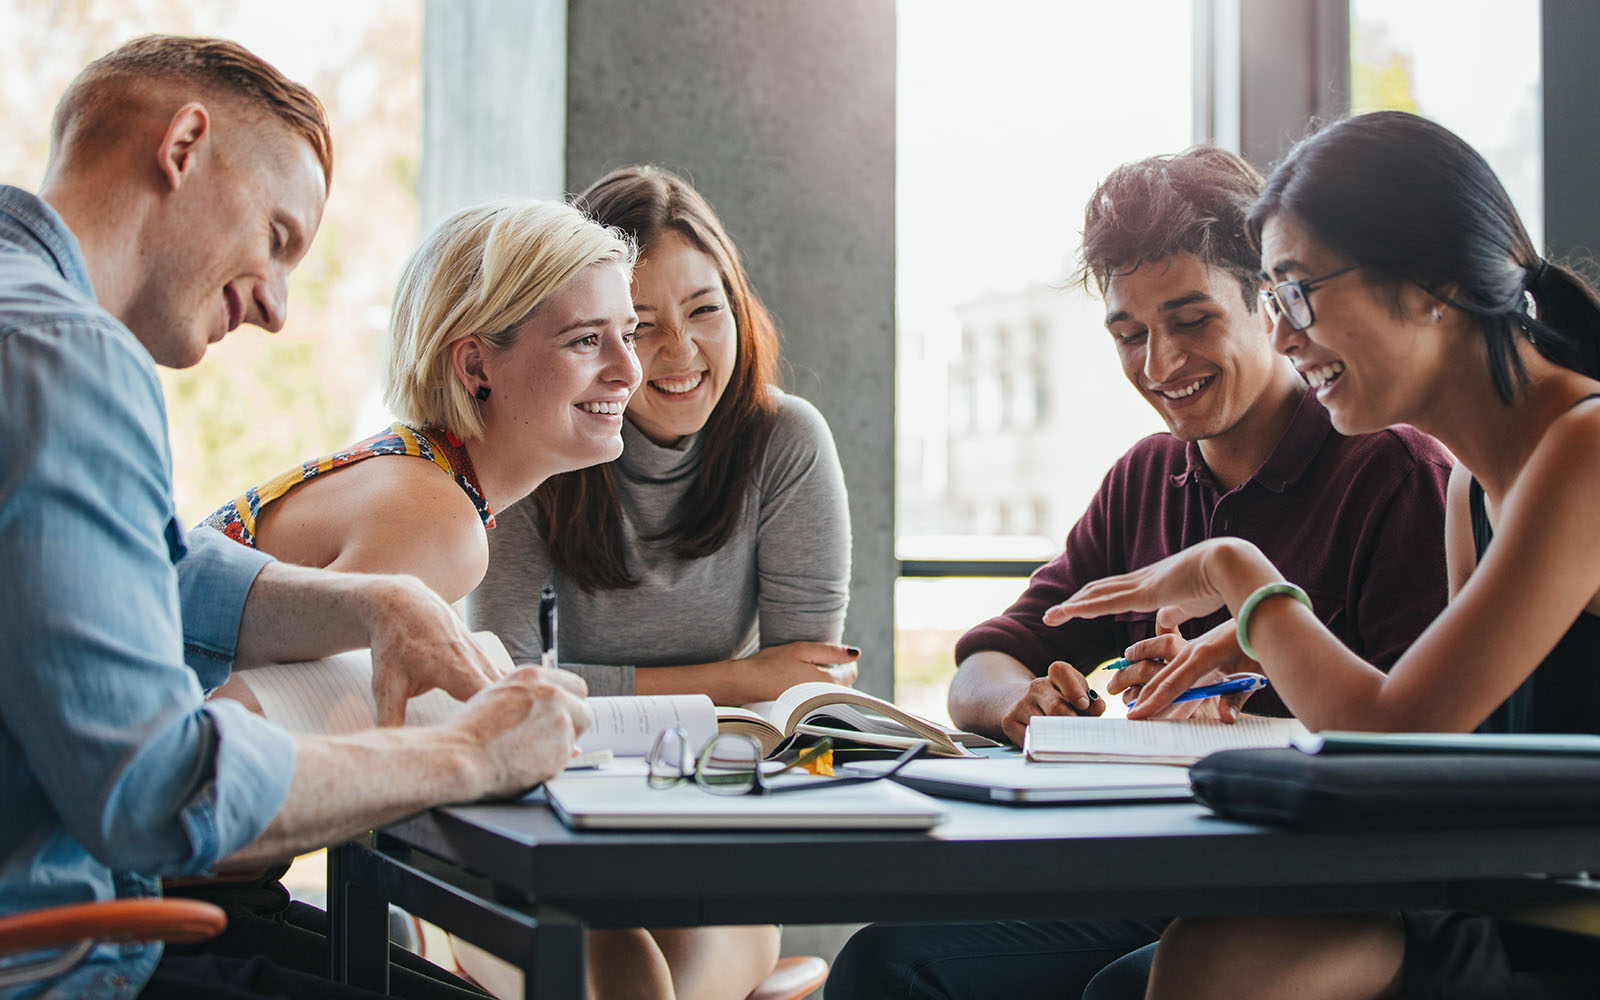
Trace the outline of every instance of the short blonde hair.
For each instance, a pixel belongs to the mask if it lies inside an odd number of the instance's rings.
[[[385,401],[396,416],[409,423],[447,428],[463,438],[479,438],[484,430],[478,403],[452,372],[451,347],[462,338],[476,335],[494,352],[513,344],[516,329],[579,272],[596,263],[617,263],[630,275],[637,256],[633,241],[619,231],[600,226],[570,206],[555,201],[521,200],[487,203],[455,212],[428,235],[407,263],[396,291],[384,388]]]

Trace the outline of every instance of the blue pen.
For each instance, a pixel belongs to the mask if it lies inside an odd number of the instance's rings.
[[[1120,670],[1131,665],[1134,662],[1126,658],[1118,658],[1101,664],[1097,669],[1102,669],[1110,671]]]
[[[1225,680],[1217,683],[1190,688],[1172,700],[1172,704],[1228,694],[1244,692],[1252,692],[1267,687],[1268,683],[1265,677],[1253,675]],[[1137,707],[1137,700],[1128,704],[1129,709]]]

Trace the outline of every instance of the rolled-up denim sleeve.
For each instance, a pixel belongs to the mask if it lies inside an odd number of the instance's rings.
[[[194,670],[203,689],[210,691],[226,681],[232,668],[243,606],[256,576],[272,558],[258,550],[233,541],[212,528],[197,527],[179,542],[186,550],[177,565],[183,626],[185,662]]]
[[[166,874],[199,873],[258,836],[282,805],[293,768],[293,745],[283,732],[230,706],[206,707],[195,671],[185,663],[185,633],[177,569],[184,548],[172,504],[164,406],[153,365],[135,340],[108,321],[57,321],[0,335],[0,371],[5,372],[5,392],[0,395],[0,566],[0,629],[7,637],[0,722],[68,834],[104,864],[116,869]],[[197,561],[187,594],[194,609],[212,600],[219,606],[196,634],[231,652],[240,610],[253,573],[220,549],[219,562]]]

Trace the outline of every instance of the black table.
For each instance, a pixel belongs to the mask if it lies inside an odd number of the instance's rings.
[[[1600,869],[1600,832],[1590,827],[1563,827],[1352,833],[1299,833],[1220,820],[1191,803],[1015,808],[945,800],[949,821],[927,833],[877,831],[604,833],[569,831],[537,791],[518,804],[437,808],[331,852],[329,895],[335,978],[386,992],[387,904],[392,902],[524,968],[529,998],[580,997],[583,989],[582,929],[756,923],[826,923],[909,920],[1324,912],[1454,907],[1494,912],[1524,901],[1555,899],[1566,886],[1584,892],[1581,882],[1529,876],[1569,876]]]

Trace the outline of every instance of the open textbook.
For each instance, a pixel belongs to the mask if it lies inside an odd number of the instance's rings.
[[[956,757],[973,756],[968,747],[992,747],[1000,745],[985,737],[943,726],[912,714],[887,701],[858,690],[825,682],[806,682],[787,689],[776,701],[757,703],[740,708],[718,707],[719,729],[743,733],[757,740],[767,756],[796,733],[814,736],[830,736],[837,741],[883,747],[905,747],[918,740],[927,740],[931,755]]]
[[[1307,734],[1302,724],[1294,719],[1244,715],[1231,725],[1212,719],[1165,720],[1134,720],[1080,716],[1036,716],[1029,720],[1024,746],[1028,760],[1048,762],[1166,763],[1186,766],[1215,751],[1242,748],[1287,747],[1295,737]]]
[[[644,756],[661,730],[676,726],[684,731],[691,747],[701,747],[718,732],[741,732],[755,739],[768,756],[796,732],[885,747],[902,747],[917,739],[928,739],[933,755],[972,756],[966,747],[998,745],[983,737],[939,726],[866,693],[823,681],[794,685],[774,701],[743,707],[715,707],[705,695],[622,696],[589,698],[596,722],[580,741],[585,761],[607,751],[619,756]],[[371,728],[377,724],[369,651],[355,650],[319,660],[245,668],[235,674],[251,689],[266,717],[294,732],[348,733]],[[407,702],[408,725],[439,724],[461,710],[463,703],[436,689]],[[493,633],[479,632],[473,638],[504,671],[512,668],[510,657]]]
[[[354,650],[320,660],[246,668],[235,673],[253,692],[265,717],[291,731],[337,734],[369,729],[377,725],[376,705],[371,688],[371,662],[368,650]],[[580,742],[587,761],[606,751],[619,756],[642,756],[649,751],[657,733],[672,726],[683,729],[692,746],[701,746],[717,732],[717,715],[710,699],[703,695],[590,697],[595,723]],[[444,722],[460,711],[464,705],[441,690],[432,690],[407,702],[407,725],[429,725]],[[481,631],[472,637],[498,666],[509,672],[512,661],[496,636]]]

